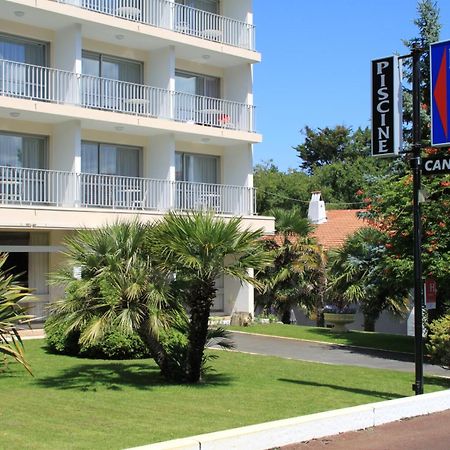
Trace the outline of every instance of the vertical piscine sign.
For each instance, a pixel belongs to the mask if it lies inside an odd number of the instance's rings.
[[[430,47],[430,51],[431,59],[430,63],[431,95],[432,137],[431,142],[432,146],[450,146],[450,41],[446,41],[433,44]]]
[[[397,155],[401,149],[402,143],[402,93],[400,79],[400,64],[397,56],[392,56],[372,61],[372,156],[387,157]]]

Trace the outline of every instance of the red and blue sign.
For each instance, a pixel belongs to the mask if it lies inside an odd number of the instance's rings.
[[[431,98],[432,134],[431,141],[432,146],[450,146],[450,41],[436,43],[431,45],[430,49],[431,59]]]

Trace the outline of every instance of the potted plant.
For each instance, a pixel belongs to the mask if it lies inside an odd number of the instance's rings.
[[[332,332],[347,332],[346,324],[347,325],[354,322],[356,313],[356,305],[352,304],[345,304],[342,302],[335,302],[337,303],[326,305],[323,309],[324,319],[325,323],[329,323],[333,325]]]

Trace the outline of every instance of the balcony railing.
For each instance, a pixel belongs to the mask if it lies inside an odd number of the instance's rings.
[[[216,214],[228,214],[250,216],[255,214],[255,190],[249,187],[152,179],[98,174],[76,173],[50,170],[0,166],[0,205],[47,206],[73,208],[101,208],[118,210],[165,211],[213,210]]]
[[[55,0],[61,3],[70,4],[81,8],[124,19],[174,31],[212,41],[254,51],[255,47],[255,27],[245,22],[219,15],[166,0],[114,0],[110,1],[100,0]]]
[[[246,104],[214,98],[166,90],[149,86],[69,72],[61,70],[0,59],[0,95],[37,100],[61,104],[71,104],[92,109],[105,110],[147,117],[155,117],[178,121],[250,132],[254,132],[254,107]]]

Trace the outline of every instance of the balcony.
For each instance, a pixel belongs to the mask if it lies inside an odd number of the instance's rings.
[[[248,50],[255,51],[255,27],[248,23],[176,3],[168,0],[118,0],[114,1],[94,0],[54,0],[60,3],[66,4],[131,21],[166,29],[207,40]]]
[[[143,85],[63,71],[56,69],[4,60],[0,60],[0,95],[61,104],[68,104],[91,109],[102,110],[146,117],[151,117],[202,125],[249,132],[254,132],[254,106],[246,104],[214,98],[183,93]]]
[[[201,210],[211,210],[218,214],[248,216],[252,216],[256,214],[254,189],[248,187],[201,183],[149,179],[96,174],[77,173],[49,170],[0,166],[0,206],[43,206],[69,208],[102,208],[115,210],[150,211],[164,212],[170,210],[178,211]]]

